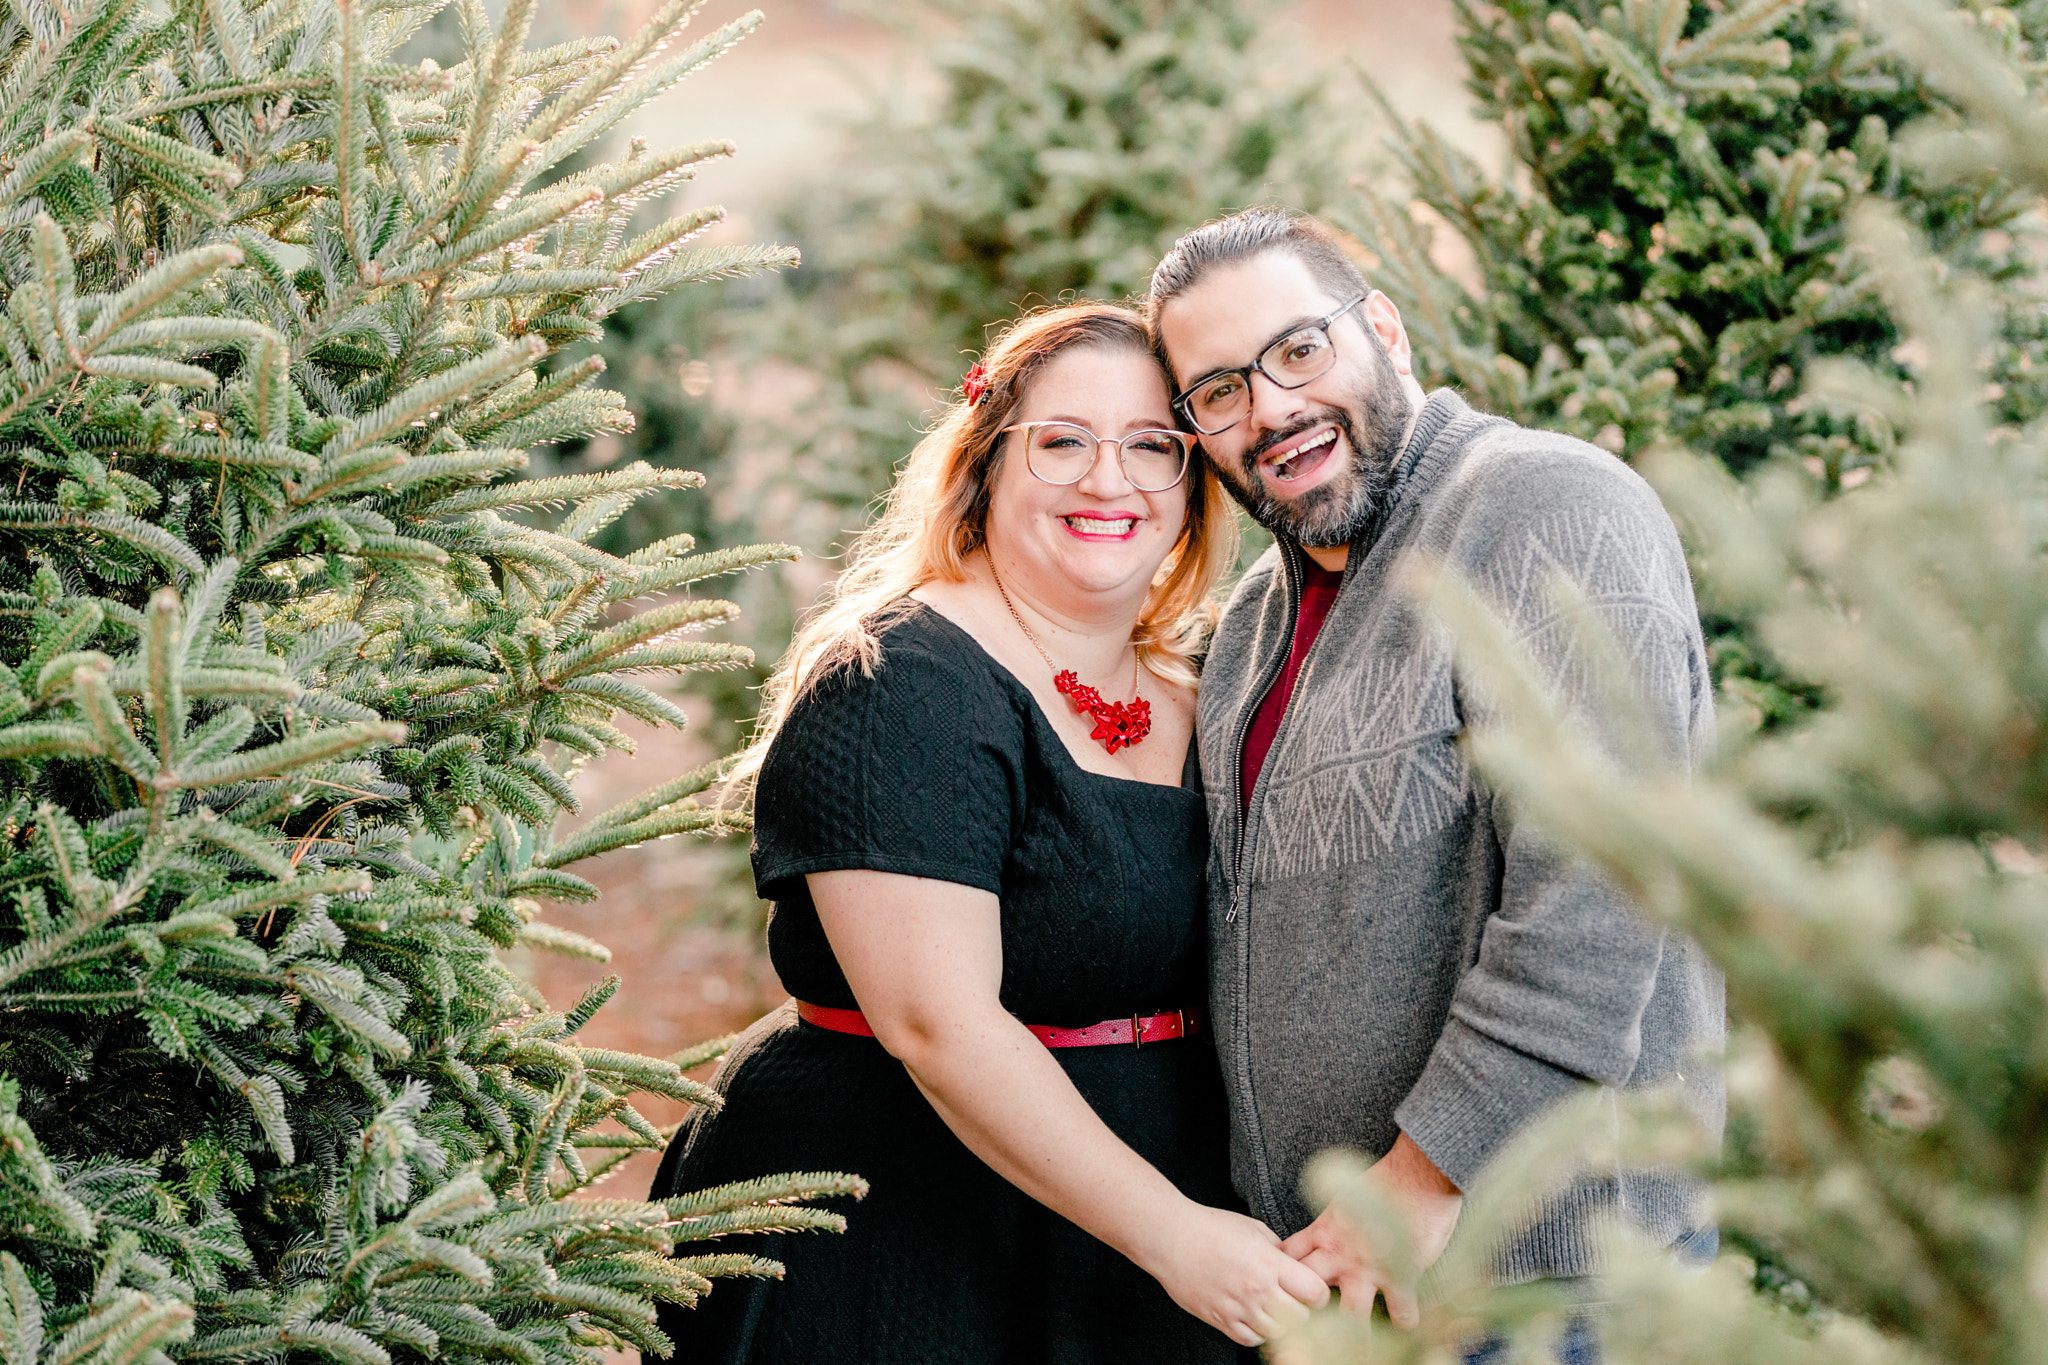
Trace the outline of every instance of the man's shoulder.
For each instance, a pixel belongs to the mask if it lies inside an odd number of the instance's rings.
[[[1446,490],[1462,501],[1480,504],[1509,515],[1540,515],[1563,507],[1652,514],[1664,520],[1662,504],[1647,483],[1618,456],[1575,436],[1495,419],[1474,432]]]
[[[1616,455],[1570,435],[1494,420],[1472,435],[1459,462],[1434,491],[1418,534],[1417,548],[1440,558],[1488,590],[1496,601],[1521,602],[1540,615],[1549,611],[1551,579],[1563,574],[1591,598],[1660,599],[1693,614],[1689,573],[1677,530],[1654,489]]]
[[[1437,506],[1431,519],[1448,518],[1466,530],[1539,534],[1546,528],[1592,523],[1629,524],[1660,539],[1676,534],[1658,493],[1615,454],[1564,432],[1548,432],[1494,417],[1467,439],[1457,464],[1429,498]]]

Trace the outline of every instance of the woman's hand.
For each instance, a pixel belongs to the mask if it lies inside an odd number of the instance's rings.
[[[1007,1181],[1127,1256],[1161,1282],[1175,1302],[1245,1346],[1273,1338],[1328,1298],[1327,1285],[1285,1252],[1271,1230],[1249,1217],[1195,1203],[1114,1134],[1086,1102],[1049,1051],[999,1003],[1002,967],[999,902],[987,891],[899,874],[849,870],[807,874],[825,934],[871,1027],[961,1141]]]
[[[1176,1217],[1162,1220],[1156,1239],[1147,1238],[1133,1258],[1160,1282],[1177,1304],[1243,1346],[1255,1346],[1279,1337],[1329,1300],[1329,1288],[1319,1276],[1282,1250],[1280,1240],[1264,1223],[1231,1211],[1184,1201]]]

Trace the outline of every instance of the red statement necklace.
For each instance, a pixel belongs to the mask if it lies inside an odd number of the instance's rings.
[[[1058,670],[1009,597],[989,555],[991,574],[1006,606],[1026,637],[1050,669],[1055,671],[1054,684],[1057,691],[1070,698],[1076,709],[1090,716],[1097,723],[1091,737],[1100,742],[1110,754],[1139,743],[1150,733],[1150,703],[1137,694],[1140,663],[1134,658],[1133,686],[1134,699],[1128,703],[1106,701],[1096,688],[1082,684],[1073,670]]]

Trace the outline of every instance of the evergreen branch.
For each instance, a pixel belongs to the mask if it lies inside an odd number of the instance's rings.
[[[846,1216],[828,1211],[798,1206],[768,1205],[742,1208],[676,1219],[671,1230],[677,1241],[700,1241],[741,1234],[798,1233],[816,1231],[843,1233],[846,1227]]]
[[[779,1262],[743,1253],[721,1253],[676,1258],[671,1262],[675,1267],[707,1278],[747,1278],[780,1279],[784,1276],[784,1268]]]
[[[221,270],[241,264],[245,257],[241,249],[230,244],[197,247],[177,254],[149,268],[131,284],[100,303],[92,329],[83,340],[85,350],[94,350],[112,335],[166,301]],[[0,422],[11,419],[12,412],[0,408]]]
[[[424,517],[485,510],[531,507],[566,501],[574,501],[641,489],[688,489],[702,486],[703,476],[690,471],[654,468],[643,464],[629,469],[522,481],[457,492],[433,502],[415,514]]]
[[[152,784],[161,765],[156,756],[138,739],[106,682],[106,673],[93,665],[75,670],[72,677],[74,695],[108,757],[140,784]]]
[[[0,729],[0,758],[23,759],[42,757],[99,757],[105,754],[104,746],[91,730],[73,721],[17,723]]]
[[[586,824],[584,829],[595,829],[631,823],[675,803],[695,796],[709,789],[728,773],[736,760],[726,757],[698,767],[604,811]]]
[[[381,278],[387,285],[427,279],[469,263],[527,237],[541,232],[573,213],[602,199],[596,190],[543,191],[524,201],[522,208],[484,221],[482,225],[437,251],[432,251],[387,270]]]
[[[738,1042],[739,1034],[728,1034],[701,1042],[672,1055],[666,1059],[680,1070],[686,1072],[721,1058]]]
[[[530,337],[505,346],[417,382],[337,433],[323,450],[323,458],[331,459],[339,452],[381,441],[407,430],[411,425],[459,405],[472,390],[490,387],[531,366],[545,352],[544,344]]]
[[[704,0],[667,0],[634,36],[621,43],[602,65],[549,107],[543,117],[527,129],[527,137],[545,142],[586,115],[602,100],[611,94],[628,74],[660,49],[700,6]]]
[[[654,608],[595,635],[581,645],[558,652],[549,660],[544,673],[550,682],[560,682],[593,671],[634,647],[656,640],[672,632],[715,624],[731,619],[738,610],[728,602],[692,600]]]
[[[522,926],[517,939],[521,944],[567,957],[599,963],[608,963],[611,959],[611,951],[599,942],[556,925],[535,921]]]
[[[567,186],[595,186],[610,200],[638,200],[651,186],[688,173],[701,164],[733,156],[737,147],[729,140],[715,139],[668,150],[618,164],[605,165],[578,172],[565,178],[561,183]],[[706,208],[694,211],[680,220],[708,226],[712,215],[723,216],[723,209]]]
[[[19,159],[0,182],[0,205],[13,205],[34,190],[48,177],[68,164],[75,163],[90,145],[90,136],[82,130],[72,128],[38,142]]]
[[[552,108],[544,125],[561,129],[547,134],[538,161],[542,168],[551,167],[617,125],[637,109],[738,43],[762,23],[763,15],[755,9],[721,26],[674,58],[645,67],[618,68],[625,80],[565,119],[556,119]],[[659,15],[643,32],[653,31],[660,22]],[[569,104],[577,98],[574,91],[559,104]],[[689,0],[689,9],[696,9],[702,0]],[[656,49],[650,46],[650,59]]]
[[[793,268],[801,262],[797,248],[774,246],[730,246],[701,248],[666,260],[638,272],[619,290],[596,296],[592,301],[592,317],[604,318],[625,305],[651,298],[687,285],[743,277],[766,271]]]
[[[333,87],[333,78],[325,74],[281,75],[195,89],[174,97],[144,102],[125,111],[125,120],[132,124],[165,114],[208,105],[323,91]]]
[[[582,293],[618,287],[622,282],[619,272],[611,270],[571,269],[553,270],[511,271],[458,287],[451,296],[459,303],[493,298]]]
[[[283,880],[188,905],[185,912],[236,919],[251,918],[283,906],[303,903],[319,896],[338,896],[362,893],[372,889],[373,883],[369,873],[354,869],[327,871],[300,875],[286,859],[279,874]]]
[[[637,820],[596,829],[584,828],[533,861],[540,867],[556,868],[615,849],[684,833],[706,833],[747,828],[743,817],[718,810],[686,807],[661,811]]]
[[[160,527],[129,516],[92,512],[80,512],[58,506],[0,502],[0,529],[55,532],[66,530],[85,530],[130,544],[164,562],[195,574],[205,568],[200,556],[182,541]]]
[[[352,756],[369,750],[403,742],[408,729],[402,724],[391,722],[363,722],[321,729],[180,771],[174,775],[177,786],[188,789],[202,789],[261,780],[318,763]]]
[[[79,361],[79,368],[89,374],[104,377],[124,379],[145,384],[163,384],[211,390],[219,383],[214,373],[201,367],[154,357],[131,355],[93,355]]]
[[[801,558],[801,549],[793,545],[764,544],[737,547],[664,563],[645,569],[634,579],[620,581],[610,600],[668,591],[711,578],[779,562],[793,562]]]
[[[571,393],[604,371],[607,365],[602,356],[593,355],[584,357],[538,383],[525,395],[497,407],[487,408],[468,424],[460,427],[466,437],[473,440],[484,439],[515,421]]]
[[[115,117],[102,115],[86,120],[85,132],[124,150],[146,166],[168,169],[204,181],[211,181],[228,188],[239,184],[243,174],[234,164],[184,143],[146,130]]]
[[[861,1200],[869,1190],[868,1182],[860,1177],[837,1173],[820,1172],[777,1175],[709,1188],[661,1200],[671,1218],[684,1219],[729,1212],[745,1208],[845,1196]]]
[[[668,724],[680,730],[689,724],[688,715],[673,703],[629,679],[599,675],[576,678],[558,685],[558,691],[568,695],[591,698],[621,710],[651,725]]]

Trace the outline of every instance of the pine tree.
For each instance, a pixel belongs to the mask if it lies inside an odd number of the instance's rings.
[[[1958,1365],[2028,1365],[2048,1357],[2048,919],[2048,710],[2047,418],[2015,425],[1990,377],[2009,310],[1997,273],[1958,270],[1953,245],[1919,229],[1908,207],[1871,193],[1848,209],[1848,242],[1866,262],[1904,359],[1839,357],[1809,367],[1805,395],[1835,413],[1864,414],[1898,435],[1886,468],[1834,496],[1794,464],[1778,462],[1738,483],[1713,445],[1648,452],[1640,465],[1681,519],[1705,590],[1754,615],[1762,642],[1825,692],[1827,707],[1797,726],[1726,733],[1714,773],[1702,780],[1622,778],[1592,755],[1552,708],[1538,675],[1473,598],[1448,583],[1435,596],[1459,633],[1469,675],[1505,701],[1513,723],[1475,738],[1470,751],[1491,782],[1630,889],[1649,913],[1692,934],[1727,972],[1731,1014],[1743,1024],[1730,1061],[1732,1120],[1727,1152],[1715,1162],[1719,1220],[1741,1244],[1763,1248],[1817,1298],[1821,1310],[1801,1317],[1748,1290],[1740,1257],[1697,1277],[1623,1249],[1603,1330],[1614,1359],[1669,1362],[1949,1362]],[[1904,164],[1932,185],[1994,172],[2022,190],[2033,212],[2048,202],[2048,110],[2031,82],[2035,56],[1998,24],[1929,0],[1870,0],[1871,21],[1969,121],[1936,114],[1902,139]],[[1485,1294],[1482,1259],[1467,1249],[1439,1274],[1421,1336],[1365,1342],[1335,1319],[1300,1348],[1321,1360],[1413,1361],[1489,1317],[1526,1326],[1529,1345],[1556,1324],[1556,1302]],[[1474,1199],[1480,1229],[1499,1228],[1548,1177],[1588,1157],[1584,1128],[1569,1113],[1534,1138]],[[1325,1189],[1374,1219],[1356,1184],[1333,1166]],[[1625,674],[1613,670],[1612,714],[1629,713]],[[1635,1140],[1673,1137],[1650,1113]],[[1591,634],[1588,658],[1617,657]]]
[[[806,270],[790,278],[771,351],[815,380],[820,391],[793,424],[797,478],[812,514],[790,537],[822,548],[889,483],[936,398],[951,391],[996,326],[1024,310],[1073,296],[1114,300],[1142,295],[1158,257],[1188,227],[1236,208],[1275,199],[1315,210],[1341,190],[1340,142],[1349,122],[1321,74],[1298,74],[1298,62],[1268,36],[1262,0],[927,0],[895,19],[935,66],[942,90],[929,109],[886,98],[855,128],[830,180],[795,195],[787,226],[805,251]],[[929,33],[958,35],[934,45]]]
[[[1990,377],[2004,419],[2023,422],[2048,406],[2048,323],[2027,278],[2030,200],[1990,171],[1962,179],[1932,175],[1904,156],[1896,138],[1904,127],[1954,107],[1903,64],[1848,0],[1629,0],[1514,0],[1484,6],[1457,0],[1471,93],[1507,133],[1515,175],[1499,184],[1424,124],[1403,128],[1395,144],[1417,200],[1470,249],[1481,287],[1476,292],[1430,261],[1431,231],[1389,196],[1364,185],[1362,234],[1383,258],[1376,280],[1400,303],[1428,382],[1456,383],[1479,405],[1532,425],[1570,431],[1629,458],[1667,439],[1709,452],[1739,473],[1770,459],[1795,459],[1828,489],[1856,483],[1891,456],[1893,429],[1871,414],[1843,415],[1803,398],[1806,372],[1820,358],[1849,355],[1902,376],[1901,339],[1879,294],[1874,264],[1850,249],[1845,213],[1861,197],[1891,201],[1945,262],[2008,285]],[[1717,668],[1774,719],[1812,703],[1811,686],[1787,679],[1735,620],[1712,622]],[[2048,8],[2037,1],[2012,8],[1968,5],[1986,30],[2015,51],[2036,52],[2048,34]],[[2038,88],[2042,76],[2031,62],[2016,68]]]
[[[792,552],[777,545],[700,552],[683,536],[614,555],[588,542],[638,500],[702,480],[645,466],[522,482],[526,447],[628,424],[595,359],[540,366],[622,307],[698,281],[787,263],[779,247],[690,248],[698,217],[629,232],[630,217],[727,145],[708,142],[559,171],[639,106],[745,35],[758,14],[678,46],[691,5],[672,0],[635,36],[524,50],[534,0],[512,0],[495,27],[477,0],[456,0],[467,59],[449,71],[392,57],[442,2],[86,0],[76,8],[19,0],[0,20],[0,465],[15,471],[0,499],[0,1355],[10,1365],[314,1358],[356,1365],[435,1359],[577,1365],[624,1346],[664,1352],[652,1300],[695,1301],[715,1275],[779,1273],[771,1262],[673,1248],[730,1231],[837,1227],[838,1216],[800,1202],[861,1189],[853,1177],[795,1176],[653,1203],[571,1196],[664,1136],[633,1107],[638,1093],[712,1103],[684,1073],[718,1046],[659,1061],[582,1045],[576,1037],[617,983],[553,1011],[496,956],[514,944],[601,956],[603,949],[538,919],[541,903],[596,895],[569,866],[612,847],[740,823],[700,800],[719,766],[678,776],[558,837],[576,762],[628,744],[614,716],[681,725],[681,711],[637,676],[747,665],[744,648],[689,637],[733,613],[691,586]],[[568,505],[552,528],[514,522],[514,510]]]

